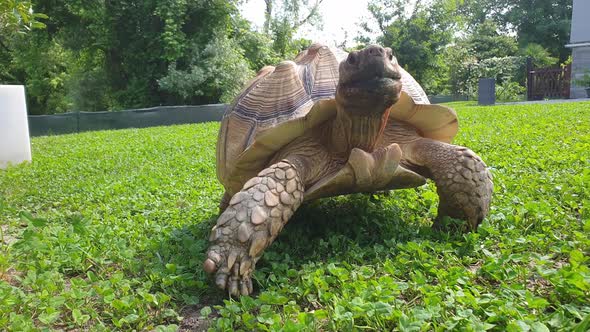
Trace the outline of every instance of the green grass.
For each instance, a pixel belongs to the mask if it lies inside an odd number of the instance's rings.
[[[222,188],[215,178],[215,146],[217,123],[131,130],[97,132],[32,139],[34,163],[0,171],[0,330],[74,329],[83,330],[174,330],[180,326],[192,326],[180,316],[191,317],[199,326],[222,330],[346,331],[357,330],[443,331],[448,330],[481,331],[586,331],[590,326],[590,103],[480,107],[469,104],[455,105],[462,126],[455,143],[473,148],[486,162],[494,175],[495,191],[491,213],[476,233],[460,234],[430,231],[438,199],[433,185],[379,195],[355,195],[317,201],[302,207],[257,265],[254,296],[231,301],[216,289],[201,269],[210,227],[214,224]]]

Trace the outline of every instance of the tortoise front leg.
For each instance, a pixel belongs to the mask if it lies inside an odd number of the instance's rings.
[[[304,189],[301,175],[295,165],[287,160],[283,160],[261,171],[257,176],[251,179],[243,186],[242,190],[232,197],[225,211],[221,214],[211,232],[208,256],[204,263],[204,269],[209,273],[216,273],[215,282],[220,289],[227,289],[232,296],[252,294],[252,284],[251,277],[255,264],[261,256],[264,249],[269,246],[303,200]]]
[[[438,216],[433,226],[439,228],[442,217],[446,216],[467,221],[470,230],[475,230],[479,224],[488,215],[493,188],[492,177],[485,164],[474,152],[464,147],[444,143],[426,138],[422,138],[413,142],[402,145],[405,160],[416,167],[415,171],[424,176],[433,179],[436,185],[439,198]]]

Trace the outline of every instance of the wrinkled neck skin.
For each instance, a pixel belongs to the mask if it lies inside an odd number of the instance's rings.
[[[358,148],[368,152],[372,152],[383,132],[389,116],[389,108],[384,109],[382,112],[370,111],[359,109],[354,109],[346,108],[338,104],[337,107],[337,115],[332,128],[331,135],[331,141],[334,151],[347,156],[353,148]]]

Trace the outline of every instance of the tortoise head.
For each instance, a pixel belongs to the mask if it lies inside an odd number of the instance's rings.
[[[373,150],[383,131],[388,120],[390,107],[400,98],[401,88],[401,75],[397,61],[393,56],[391,48],[386,48],[376,45],[371,45],[362,50],[349,53],[348,58],[339,64],[339,80],[336,93],[337,118],[333,141],[336,148],[340,148],[344,151],[349,151],[353,148],[360,148],[369,152]],[[336,138],[344,136],[344,140]]]
[[[348,58],[340,63],[339,70],[339,80],[336,93],[336,101],[341,108],[352,115],[375,115],[380,116],[399,99],[401,88],[401,75],[399,71],[397,62],[390,48],[384,48],[378,45],[371,45],[361,50],[349,53]]]

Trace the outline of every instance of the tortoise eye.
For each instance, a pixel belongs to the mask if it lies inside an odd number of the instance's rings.
[[[388,57],[390,61],[392,61],[394,57],[393,58],[393,53],[391,48],[385,48],[387,56]]]
[[[357,61],[357,52],[350,52],[347,58],[347,60],[348,64],[353,65],[355,65]]]

